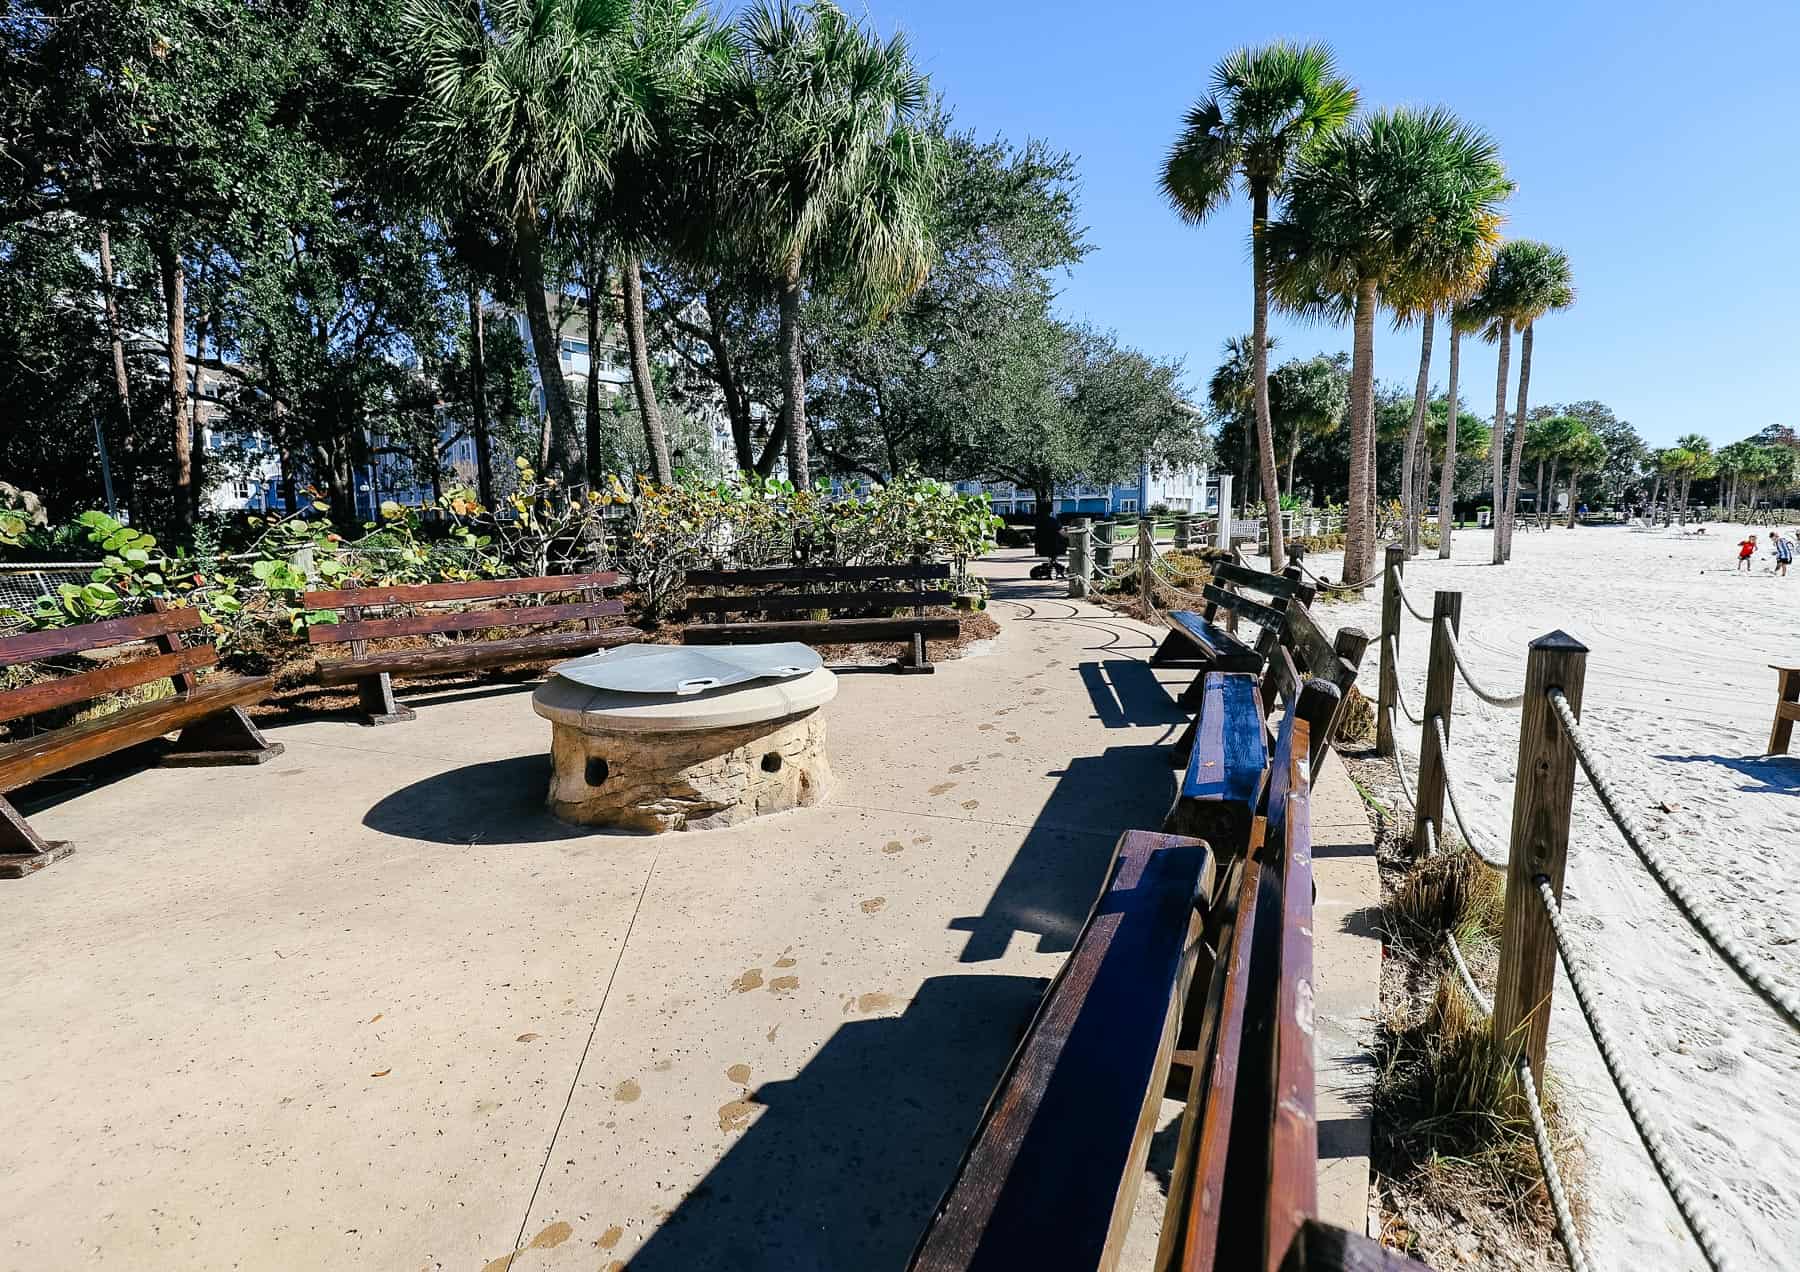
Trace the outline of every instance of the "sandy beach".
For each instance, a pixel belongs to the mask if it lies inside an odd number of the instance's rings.
[[[1518,692],[1531,639],[1560,628],[1590,646],[1583,724],[1627,800],[1666,858],[1681,867],[1710,910],[1789,987],[1800,983],[1800,758],[1764,759],[1776,692],[1770,663],[1800,661],[1800,577],[1774,578],[1770,552],[1759,552],[1751,575],[1733,572],[1740,527],[1712,525],[1706,535],[1589,528],[1520,534],[1509,566],[1491,566],[1488,532],[1461,531],[1448,562],[1429,551],[1406,565],[1407,593],[1424,610],[1438,588],[1464,593],[1461,645],[1478,678],[1499,694]],[[1800,1241],[1792,1163],[1800,1160],[1800,1110],[1793,1098],[1800,1042],[1696,937],[1631,852],[1584,781],[1578,781],[1565,910],[1626,1064],[1656,1114],[1730,1254],[1758,1268],[1789,1264]],[[1601,1267],[1704,1267],[1613,1090],[1565,980],[1558,978],[1550,1062],[1586,1142],[1589,1253]],[[1458,684],[1451,768],[1472,827],[1498,846],[1506,843],[1517,754],[1517,714],[1483,704]],[[1402,691],[1415,712],[1422,708],[1429,635],[1427,625],[1404,615],[1399,657]],[[1379,632],[1379,588],[1324,610],[1326,626],[1355,625]],[[1409,773],[1416,773],[1420,729],[1398,722]],[[1308,563],[1326,578],[1338,576],[1336,554],[1320,554]],[[1379,662],[1372,647],[1360,684],[1375,695]]]

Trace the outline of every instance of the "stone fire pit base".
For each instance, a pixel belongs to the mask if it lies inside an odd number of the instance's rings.
[[[689,696],[624,694],[595,689],[553,676],[534,695],[534,710],[552,722],[552,776],[547,802],[553,814],[568,822],[654,833],[727,827],[760,815],[818,804],[831,784],[822,704],[835,695],[835,676],[822,669],[794,679],[719,689]]]
[[[554,724],[552,743],[553,774],[547,803],[555,815],[568,822],[652,832],[726,827],[759,815],[813,805],[823,798],[831,777],[825,746],[825,721],[816,710],[773,723],[682,733],[591,733],[563,724]]]

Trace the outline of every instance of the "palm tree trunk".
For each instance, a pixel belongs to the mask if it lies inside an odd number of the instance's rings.
[[[1373,385],[1374,329],[1378,300],[1376,284],[1367,280],[1359,285],[1355,311],[1351,382],[1350,457],[1345,555],[1342,576],[1343,582],[1357,582],[1368,578],[1373,568],[1374,550],[1373,501],[1368,454],[1373,447],[1372,389]]]
[[[1453,313],[1449,322],[1450,338],[1447,396],[1445,454],[1440,474],[1439,504],[1440,559],[1450,559],[1452,552],[1451,544],[1455,479],[1460,359],[1460,333]]]
[[[487,415],[484,316],[481,308],[479,286],[471,286],[468,295],[471,335],[471,430],[477,465],[477,493],[483,507],[492,508],[494,499],[491,436]]]
[[[671,484],[673,479],[663,420],[657,399],[647,350],[644,298],[640,257],[634,250],[625,254],[623,263],[627,342],[631,359],[634,388],[656,483],[663,486]]]
[[[1279,481],[1280,471],[1276,460],[1268,388],[1267,330],[1269,301],[1265,239],[1269,207],[1269,189],[1259,181],[1252,188],[1253,210],[1252,241],[1254,298],[1252,334],[1253,346],[1252,365],[1254,410],[1261,481],[1269,527],[1270,570],[1278,573],[1285,567],[1285,546],[1281,516]]]
[[[1292,498],[1294,490],[1298,456],[1301,447],[1301,443],[1298,429],[1296,429],[1295,436],[1290,446],[1287,466],[1285,495]]]
[[[1511,322],[1503,317],[1499,321],[1499,338],[1496,399],[1492,444],[1492,550],[1491,559],[1493,564],[1504,563],[1504,549],[1502,509],[1505,479],[1505,438],[1508,419],[1507,407],[1511,338]]]
[[[786,435],[789,480],[798,490],[811,489],[805,398],[805,382],[800,315],[802,292],[800,262],[797,253],[787,264],[779,295],[779,335],[783,402],[781,416]]]
[[[1533,324],[1527,324],[1522,331],[1518,397],[1516,408],[1516,421],[1511,452],[1504,548],[1506,557],[1510,559],[1518,496],[1523,448],[1525,443],[1528,397],[1534,330]]]
[[[1654,475],[1653,485],[1648,508],[1650,525],[1655,525],[1655,511],[1662,487],[1662,475],[1660,472]]]
[[[1422,436],[1428,407],[1429,377],[1433,346],[1435,311],[1427,308],[1422,323],[1420,363],[1416,383],[1412,417],[1402,461],[1403,544],[1408,558],[1417,553],[1415,526],[1418,510],[1415,500],[1415,467],[1418,462],[1417,451]]]
[[[1581,469],[1576,465],[1571,471],[1569,479],[1569,497],[1567,513],[1567,528],[1573,529],[1576,523],[1577,509],[1577,499],[1576,495]]]
[[[547,301],[541,238],[534,218],[528,211],[517,218],[517,238],[521,287],[524,291],[528,326],[544,401],[545,419],[539,450],[540,468],[548,471],[554,458],[559,464],[566,464],[567,445],[575,435],[573,412],[560,364],[560,337],[552,330]]]
[[[188,412],[185,310],[185,268],[172,242],[165,240],[157,248],[163,286],[166,318],[170,393],[170,423],[173,447],[173,522],[180,527],[191,527],[193,523],[193,497],[192,430]]]
[[[584,426],[586,473],[590,491],[599,489],[603,480],[605,468],[600,416],[601,396],[598,372],[600,343],[602,334],[601,300],[606,288],[606,267],[604,255],[591,247],[586,272],[586,301],[585,306],[588,364],[584,397]]]

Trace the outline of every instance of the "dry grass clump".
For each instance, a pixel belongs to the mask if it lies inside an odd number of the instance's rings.
[[[1390,879],[1383,920],[1391,951],[1375,1045],[1375,1157],[1385,1195],[1385,1238],[1441,1267],[1474,1261],[1485,1266],[1543,1268],[1564,1266],[1511,1048],[1494,1036],[1492,1024],[1464,989],[1449,960],[1443,932],[1454,932],[1478,980],[1489,975],[1496,960],[1504,903],[1503,880],[1465,847],[1436,857],[1411,860]],[[1579,1197],[1577,1148],[1562,1119],[1555,1089],[1541,1092],[1552,1141],[1572,1196]]]
[[[1376,724],[1373,705],[1353,684],[1349,689],[1338,718],[1335,730],[1334,742],[1339,745],[1372,745],[1376,738]]]

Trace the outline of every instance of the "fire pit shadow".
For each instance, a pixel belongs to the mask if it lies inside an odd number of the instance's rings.
[[[362,823],[370,829],[401,838],[444,844],[530,844],[629,833],[567,824],[552,816],[544,802],[551,775],[551,757],[540,753],[478,763],[432,775],[385,796],[366,812]]]

